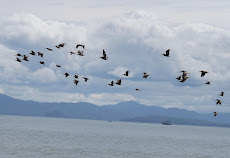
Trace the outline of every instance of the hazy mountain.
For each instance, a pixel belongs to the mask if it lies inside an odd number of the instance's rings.
[[[105,120],[112,120],[117,121],[121,120],[126,121],[147,122],[155,122],[157,117],[159,121],[154,123],[159,123],[166,120],[180,120],[183,124],[194,125],[198,125],[198,120],[203,122],[199,125],[209,125],[213,123],[212,125],[219,126],[213,122],[224,124],[230,124],[230,114],[226,113],[222,113],[215,117],[211,114],[202,114],[192,111],[188,111],[183,109],[171,108],[166,109],[156,106],[147,106],[133,101],[123,102],[113,105],[98,106],[93,104],[84,102],[74,103],[42,103],[31,101],[26,101],[15,99],[6,95],[0,94],[0,114],[5,115],[12,115],[35,116],[57,117],[72,118],[84,119]]]

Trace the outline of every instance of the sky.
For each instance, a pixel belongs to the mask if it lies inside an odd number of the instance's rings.
[[[209,113],[214,111],[223,112],[230,112],[230,68],[230,23],[228,19],[230,15],[230,0],[206,0],[202,1],[196,0],[188,2],[181,0],[164,0],[160,1],[152,0],[145,0],[141,1],[135,0],[100,0],[96,1],[90,0],[23,0],[19,3],[15,0],[1,1],[0,13],[0,93],[19,99],[43,102],[87,102],[102,106],[132,100],[150,106],[158,106],[166,108],[178,108],[195,111],[202,113]],[[189,77],[183,84],[175,79],[180,75],[182,70],[189,71]],[[20,63],[15,61],[17,52],[29,56],[29,62],[24,61]],[[31,50],[44,53],[44,58],[29,55]],[[85,56],[70,55],[70,51],[76,52],[83,49]],[[122,85],[108,86],[110,82],[122,79]],[[79,82],[77,86],[73,83],[75,73],[79,76]],[[108,56],[108,60],[101,59],[103,48]],[[170,48],[170,57],[165,57],[161,54]],[[62,42],[66,43],[65,47],[58,49],[55,46]],[[209,71],[204,77],[199,76],[201,70]],[[84,44],[86,49],[76,48],[76,44]],[[216,105],[216,98],[223,101],[222,105]],[[144,71],[150,74],[146,79],[142,77]],[[226,93],[224,97],[218,96],[222,90]],[[130,71],[130,76],[124,76],[125,71]],[[84,82],[83,77],[89,77],[88,82]],[[68,77],[63,76],[67,71],[71,75]],[[41,65],[38,61],[45,61],[45,66]],[[210,81],[212,85],[205,85],[206,81]],[[44,48],[53,48],[52,52]],[[59,63],[61,68],[54,67]],[[135,91],[136,87],[142,91]]]

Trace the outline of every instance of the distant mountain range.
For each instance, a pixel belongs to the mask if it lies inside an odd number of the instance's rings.
[[[12,98],[3,94],[0,94],[0,115],[13,115],[30,116],[53,117],[85,119],[119,121],[137,122],[154,123],[161,123],[165,121],[171,121],[172,124],[190,125],[207,126],[211,126],[230,127],[230,113],[221,113],[215,117],[214,117],[212,113],[208,114],[202,114],[192,111],[182,109],[174,108],[163,108],[156,106],[147,106],[133,101],[123,102],[113,105],[109,105],[99,106],[89,103],[84,102],[72,103],[43,103],[31,101],[25,101]]]

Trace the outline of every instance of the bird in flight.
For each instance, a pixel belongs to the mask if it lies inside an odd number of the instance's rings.
[[[60,65],[56,65],[56,67],[60,68],[62,66]]]
[[[170,49],[166,50],[165,54],[162,54],[163,56],[170,57],[169,55]]]
[[[76,48],[81,47],[84,49],[85,47],[86,46],[82,44],[78,44],[77,43]]]
[[[216,116],[219,114],[217,112],[213,112],[215,117]]]
[[[39,56],[43,57],[43,53],[39,52],[38,51],[38,56]]]
[[[224,96],[224,92],[222,92],[218,95],[223,96]]]
[[[89,79],[87,77],[82,77],[85,81],[86,83]]]
[[[129,76],[129,71],[127,71],[122,75],[126,76]]]
[[[103,60],[108,60],[108,58],[105,51],[104,50],[103,48],[103,56],[99,58],[105,59]]]
[[[65,72],[67,73],[64,74],[65,76],[66,77],[70,76],[69,73]]]
[[[49,51],[54,51],[50,48],[45,48]]]
[[[202,70],[200,71],[201,73],[201,77],[204,77],[206,73],[209,73],[206,71]]]
[[[28,53],[32,55],[36,55],[36,54],[32,49],[31,53]]]
[[[222,101],[220,99],[216,99],[216,105],[219,105],[217,104],[221,105]]]
[[[146,78],[150,75],[148,73],[144,72],[143,74],[143,78]]]
[[[109,84],[107,85],[114,86],[114,81],[110,81],[112,82]]]
[[[45,62],[43,61],[38,62],[43,65],[45,65]]]
[[[74,82],[75,85],[77,85],[79,81],[75,79]]]
[[[119,79],[118,79],[116,83],[117,85],[121,85],[121,81],[123,80]]]
[[[18,58],[16,58],[16,61],[20,62],[22,61]]]

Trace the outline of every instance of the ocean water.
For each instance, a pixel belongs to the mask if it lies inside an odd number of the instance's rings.
[[[230,158],[230,128],[188,126],[174,125],[168,126],[157,124],[118,122],[113,122],[90,120],[69,119],[55,118],[35,117],[13,116],[8,116],[0,115],[0,158]]]

